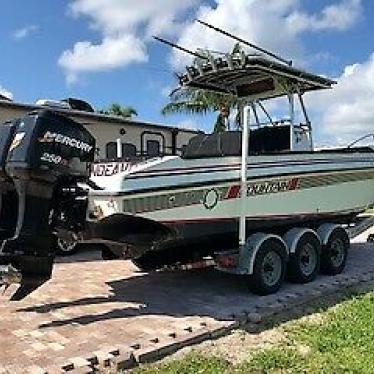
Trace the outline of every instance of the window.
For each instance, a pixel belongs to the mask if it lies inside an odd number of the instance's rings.
[[[135,145],[131,143],[123,143],[122,146],[122,156],[125,157],[131,157],[136,156],[137,150]]]
[[[123,158],[136,156],[137,151],[136,146],[131,143],[122,143],[122,156]],[[116,159],[118,158],[117,151],[117,143],[115,142],[108,142],[106,146],[106,158],[111,160]]]
[[[147,140],[147,155],[151,157],[155,157],[160,155],[160,145],[159,141],[155,140]]]
[[[110,142],[106,144],[106,158],[109,159],[116,159],[117,157],[117,146],[116,142]]]

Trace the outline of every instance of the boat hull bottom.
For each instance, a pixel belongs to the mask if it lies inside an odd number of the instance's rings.
[[[100,235],[123,249],[114,251],[117,257],[132,259],[137,266],[145,271],[153,270],[178,263],[187,263],[199,260],[215,253],[238,247],[238,219],[222,219],[214,220],[161,222],[156,225],[149,225],[149,220],[144,220],[145,226],[129,225],[132,216],[126,216],[122,221],[117,214],[112,223],[107,216],[105,226],[111,229],[106,232],[102,225],[99,229]],[[353,222],[355,218],[363,209],[354,211],[334,213],[284,216],[274,216],[247,218],[247,235],[257,232],[274,233],[282,236],[290,229],[296,227],[308,227],[316,230],[321,224],[326,223],[348,224]],[[137,243],[134,239],[138,236],[132,229],[141,227],[141,232],[146,235],[146,241],[142,240]],[[123,234],[125,226],[132,227],[131,236],[131,242],[127,241],[128,236]],[[133,219],[139,220],[138,216]],[[114,225],[118,225],[117,230]]]

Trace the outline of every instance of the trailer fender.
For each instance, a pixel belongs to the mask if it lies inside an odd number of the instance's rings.
[[[247,274],[252,274],[253,272],[256,256],[263,243],[268,240],[272,239],[281,242],[284,249],[284,254],[287,261],[289,253],[288,250],[287,245],[283,239],[278,235],[259,232],[251,235],[247,240],[243,253],[240,257],[240,267],[246,269]]]
[[[317,230],[317,233],[321,241],[321,243],[323,246],[327,244],[330,237],[330,236],[335,229],[340,228],[338,229],[343,229],[340,225],[332,223],[324,223],[326,224],[322,224]]]
[[[283,237],[283,238],[288,248],[289,254],[294,254],[296,250],[297,244],[304,234],[309,233],[310,233],[316,237],[322,245],[321,238],[314,230],[307,228],[291,228]]]

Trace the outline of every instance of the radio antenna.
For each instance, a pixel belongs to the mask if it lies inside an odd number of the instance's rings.
[[[210,24],[199,19],[196,19],[196,21],[205,26],[216,31],[233,39],[261,52],[267,54],[267,55],[276,59],[290,66],[292,66],[292,60],[287,60],[278,55],[267,50],[247,41],[228,32],[224,30]]]
[[[155,36],[153,36],[154,39],[159,41],[172,47],[180,50],[195,57],[206,60],[208,60],[208,57],[205,56],[196,52],[194,52],[176,44],[162,38]]]

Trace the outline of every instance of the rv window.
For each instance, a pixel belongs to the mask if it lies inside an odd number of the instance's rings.
[[[109,159],[116,159],[117,157],[117,144],[114,142],[110,142],[106,144],[106,158]]]
[[[159,156],[160,154],[160,145],[159,141],[155,140],[147,140],[147,155],[152,157]]]
[[[135,145],[130,143],[123,143],[122,146],[122,156],[125,157],[129,157],[136,156],[136,154],[137,150]]]

